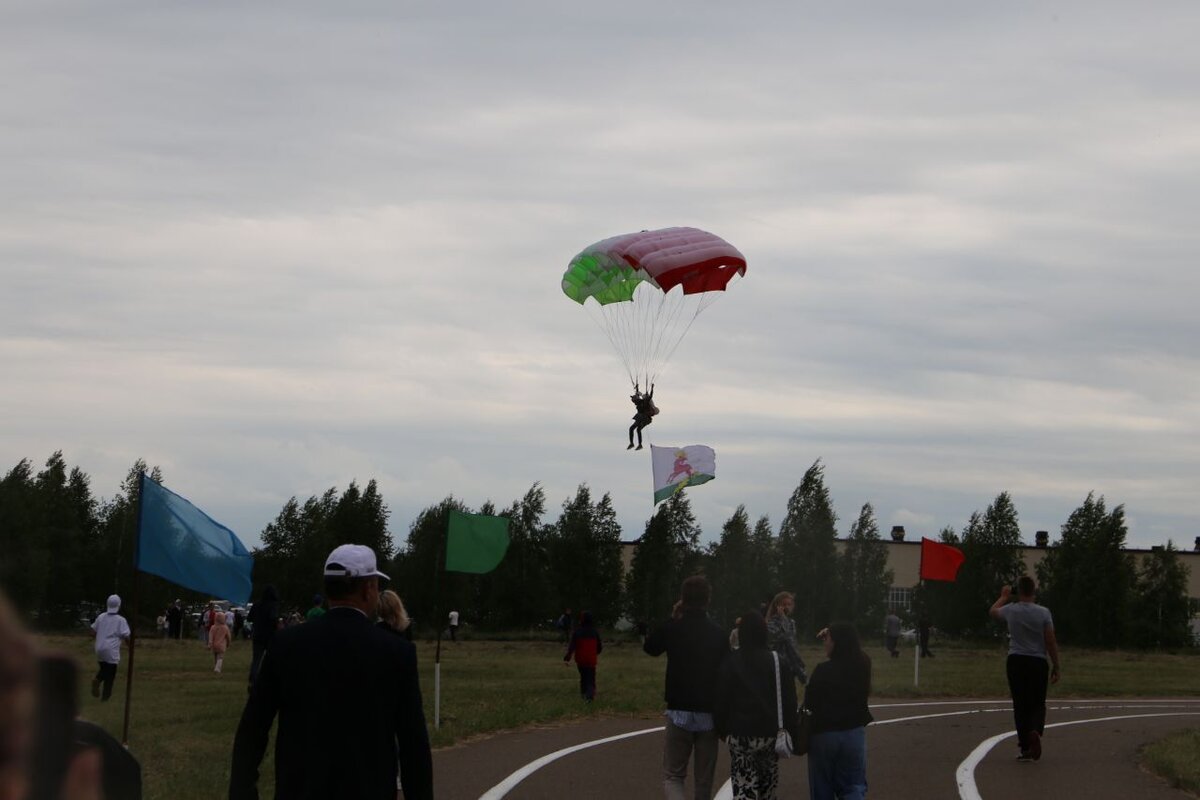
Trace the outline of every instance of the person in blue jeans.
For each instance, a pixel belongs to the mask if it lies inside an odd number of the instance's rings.
[[[806,688],[804,704],[812,714],[808,758],[809,787],[811,800],[862,800],[867,794],[865,727],[872,721],[867,702],[871,684],[871,660],[862,649],[856,629],[850,623],[836,623],[817,634],[823,641],[828,660],[818,665],[811,674]]]

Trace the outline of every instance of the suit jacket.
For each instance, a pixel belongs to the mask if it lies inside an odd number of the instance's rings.
[[[431,755],[418,681],[415,645],[376,627],[357,609],[337,606],[321,617],[278,633],[267,652],[243,712],[235,737],[229,794],[230,800],[257,800],[257,777],[273,720],[278,713],[275,758],[276,800],[331,800],[335,798],[395,800],[398,757],[405,800],[420,800],[433,797]]]

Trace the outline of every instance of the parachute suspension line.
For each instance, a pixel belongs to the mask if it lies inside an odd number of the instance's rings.
[[[665,293],[647,280],[636,288],[631,300],[592,307],[595,300],[584,304],[594,322],[603,332],[623,365],[632,385],[646,392],[673,356],[697,318],[724,292],[701,292],[686,296],[680,286]]]
[[[715,300],[715,296],[709,296],[706,293],[697,304],[695,309],[670,348],[662,358],[663,365],[672,358],[676,349],[682,341],[701,312],[708,308]]]
[[[667,355],[677,344],[682,334],[678,331],[679,319],[687,300],[682,291],[662,293],[657,302],[656,322],[647,341],[649,352],[647,359],[648,380],[652,382],[659,372],[665,365]]]
[[[614,315],[606,314],[603,306],[598,306],[594,311],[585,301],[584,305],[590,318],[604,334],[624,366],[633,383],[634,377],[634,368],[626,355],[626,351],[620,344],[621,339],[620,332],[614,324]]]

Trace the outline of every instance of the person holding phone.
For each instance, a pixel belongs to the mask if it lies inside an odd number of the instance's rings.
[[[852,623],[838,622],[819,632],[828,660],[816,666],[807,684],[804,705],[812,713],[808,757],[809,788],[811,800],[862,800],[867,794],[866,727],[873,719],[868,709],[872,668],[871,659],[862,649],[858,634]]]
[[[989,611],[991,618],[1007,623],[1010,639],[1009,652],[1006,661],[1006,672],[1011,694],[1019,749],[1018,761],[1038,761],[1042,754],[1042,738],[1044,734],[1048,683],[1057,683],[1060,677],[1060,662],[1051,612],[1035,602],[1036,585],[1032,577],[1025,575],[1017,581],[1017,602],[1011,602],[1012,587],[1005,585]]]

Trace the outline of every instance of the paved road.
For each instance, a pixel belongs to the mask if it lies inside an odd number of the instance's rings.
[[[1200,701],[1176,700],[1153,701],[1112,699],[1100,701],[1059,701],[1051,704],[1043,758],[1039,763],[1017,763],[1015,740],[1009,735],[1012,718],[1007,700],[969,700],[879,704],[871,707],[877,722],[868,729],[869,783],[873,798],[940,798],[968,800],[1032,797],[1144,798],[1148,800],[1180,800],[1184,795],[1137,768],[1137,747],[1180,728],[1200,726]],[[448,800],[563,798],[620,798],[627,800],[660,798],[661,717],[633,719],[603,719],[510,732],[434,753],[437,795]],[[806,760],[797,757],[781,764],[781,797],[807,798]],[[718,784],[728,779],[728,760],[723,748],[717,771]],[[729,796],[727,785],[718,798]]]

